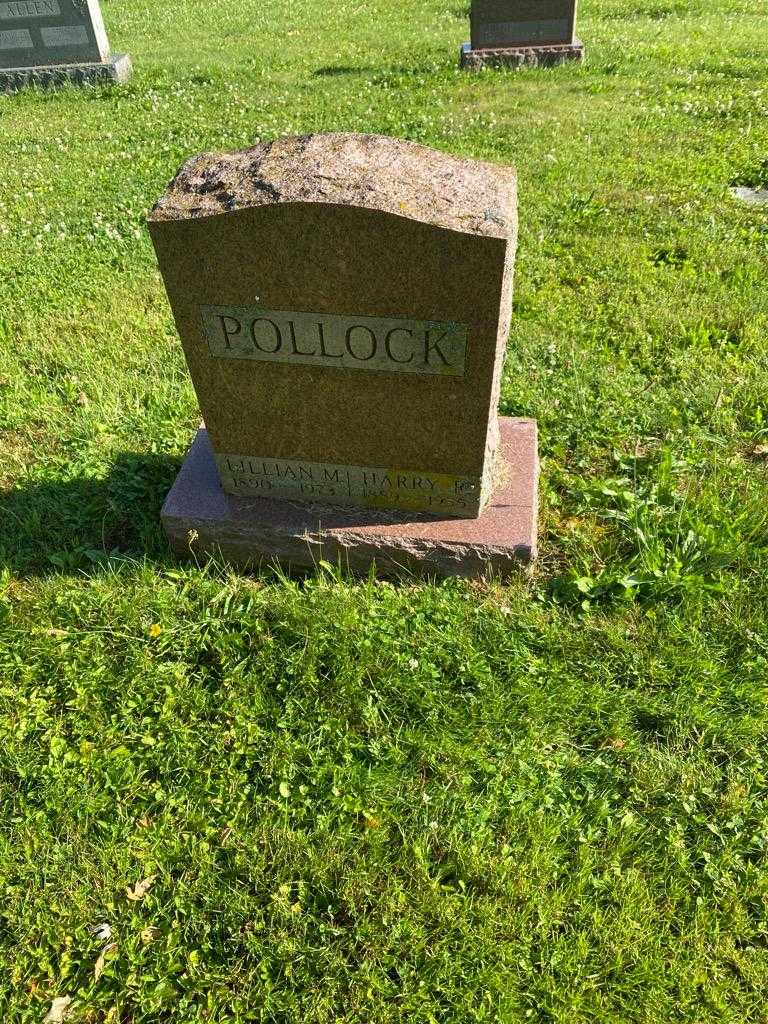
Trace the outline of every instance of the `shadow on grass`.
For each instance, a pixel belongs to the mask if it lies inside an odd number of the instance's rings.
[[[436,67],[434,61],[426,61],[409,65],[403,64],[394,64],[380,67],[364,66],[359,67],[343,65],[324,66],[316,69],[311,73],[313,77],[333,78],[365,75],[369,76],[371,84],[378,86],[391,84],[392,80],[404,77],[411,78],[436,71]],[[440,65],[446,64],[445,60],[440,59]],[[453,67],[452,60],[447,62]]]
[[[126,453],[119,456],[105,478],[79,477],[75,479],[43,482],[0,493],[0,566],[25,575],[43,576],[56,571],[93,567],[113,555],[148,557],[164,564],[173,561],[160,524],[160,508],[180,468],[180,461],[165,456]]]
[[[364,73],[366,68],[346,66],[326,66],[316,69],[313,73],[313,77],[337,77],[349,75],[356,75]]]

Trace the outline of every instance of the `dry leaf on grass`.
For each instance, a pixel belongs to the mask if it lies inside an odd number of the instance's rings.
[[[151,888],[157,876],[152,875],[139,882],[132,888],[126,889],[127,898],[132,901],[137,902],[142,901]]]
[[[154,926],[150,926],[142,930],[141,935],[142,942],[149,943],[159,937],[160,933],[160,929]]]
[[[760,444],[752,448],[751,454],[758,458],[764,458],[768,457],[768,444]]]
[[[104,947],[95,964],[94,973],[95,980],[98,981],[103,973],[106,965],[106,960],[109,955],[117,950],[118,946],[117,942],[113,942]]]
[[[72,997],[66,996],[54,998],[50,1009],[45,1019],[45,1024],[62,1024],[66,1019],[69,1014],[70,1007],[73,1001]]]

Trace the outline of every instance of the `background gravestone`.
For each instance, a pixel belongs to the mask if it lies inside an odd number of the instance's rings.
[[[549,65],[583,59],[584,47],[575,37],[577,0],[472,0],[471,15],[471,42],[462,46],[461,65],[468,67],[498,66]]]
[[[532,421],[506,421],[500,429],[497,411],[501,371],[509,327],[516,232],[516,182],[512,169],[452,157],[409,142],[375,136],[343,134],[283,139],[238,153],[202,155],[186,164],[150,216],[150,230],[207,429],[198,439],[162,514],[173,543],[181,550],[191,529],[199,547],[221,547],[236,557],[274,554],[304,563],[314,550],[342,551],[350,564],[414,561],[436,570],[475,573],[479,563],[532,556],[535,545],[536,442]]]
[[[125,81],[130,76],[131,62],[127,55],[111,55],[98,0],[0,0],[0,89],[11,91],[27,84],[45,85],[68,80],[79,82],[94,81]]]

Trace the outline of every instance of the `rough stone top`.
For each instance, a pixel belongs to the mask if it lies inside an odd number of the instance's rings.
[[[464,232],[502,238],[510,236],[516,225],[516,178],[515,169],[449,155],[408,141],[377,135],[340,133],[287,137],[236,152],[203,154],[188,161],[180,170],[149,216],[150,222],[173,221],[210,217],[236,210],[283,203],[312,203],[362,207],[381,211]]]

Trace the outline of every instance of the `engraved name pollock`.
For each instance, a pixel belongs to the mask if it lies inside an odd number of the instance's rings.
[[[201,311],[204,331],[212,357],[258,360],[341,368],[457,376],[464,376],[469,329],[465,324],[407,319],[351,316],[272,310],[248,307],[203,306]]]
[[[424,471],[371,468],[224,454],[215,456],[225,490],[243,496],[290,498],[334,504],[362,504],[372,507],[396,507],[405,510],[419,510],[448,515],[460,516],[474,513],[477,509],[481,493],[481,481]]]

